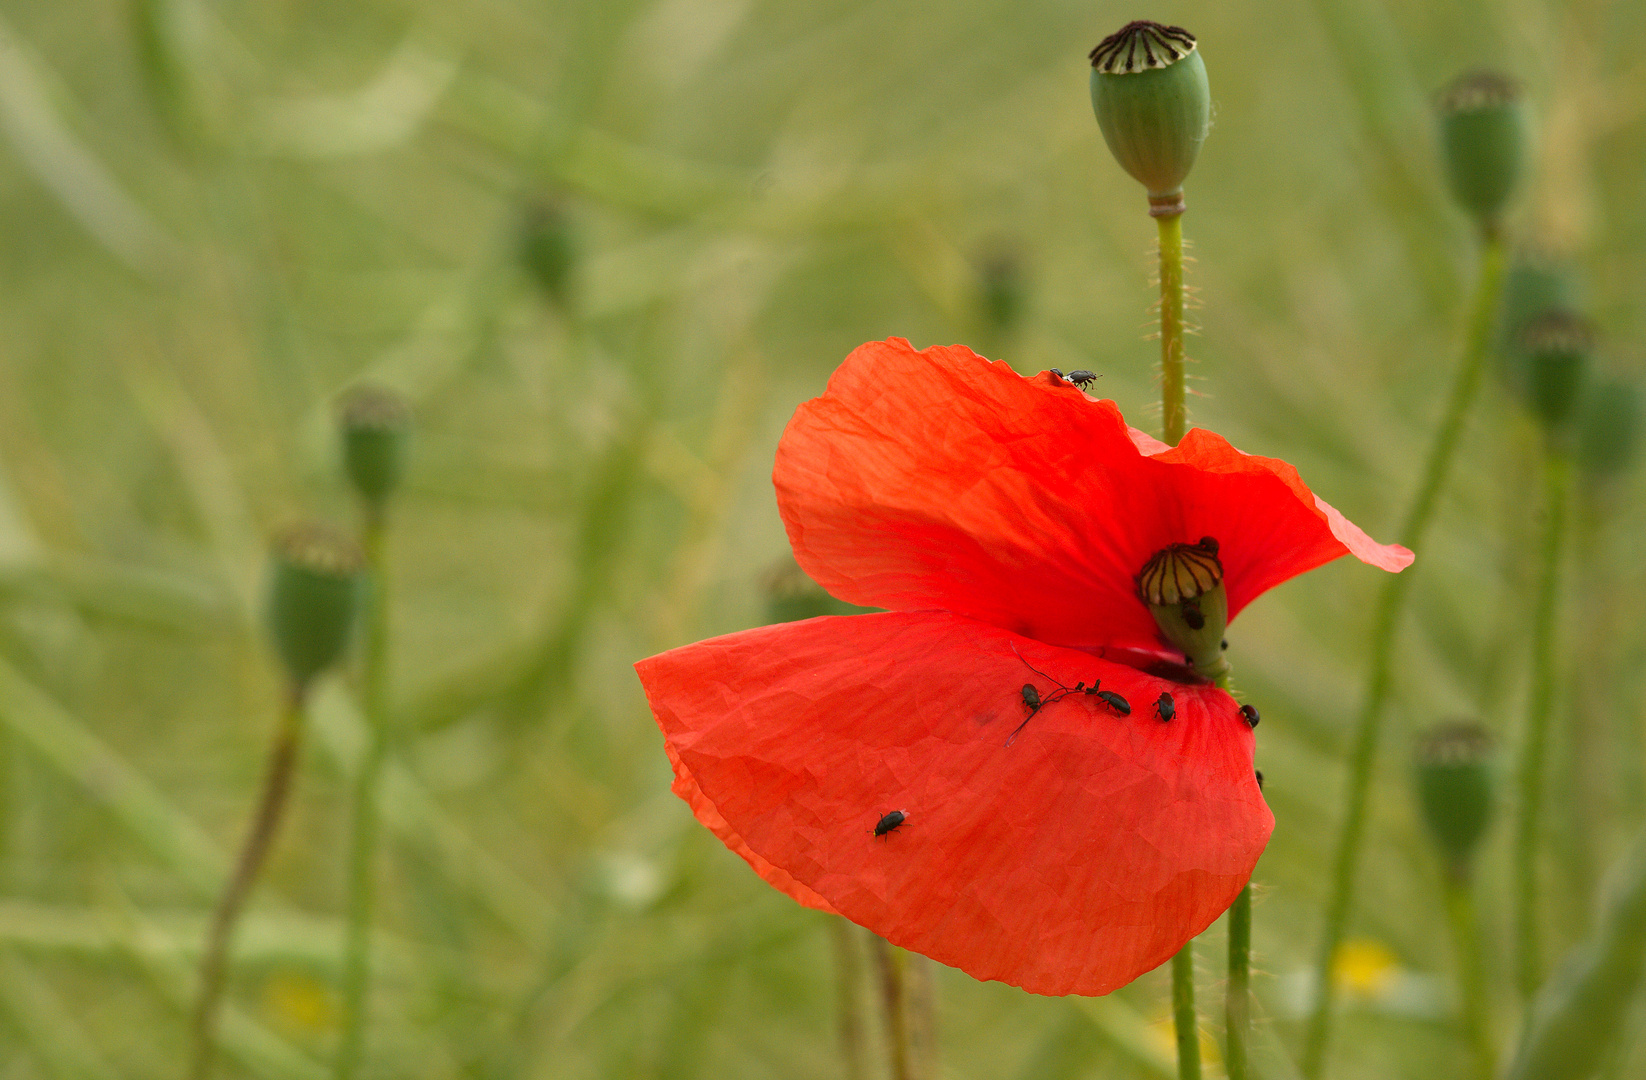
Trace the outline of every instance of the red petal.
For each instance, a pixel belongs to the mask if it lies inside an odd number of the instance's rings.
[[[1247,880],[1273,826],[1252,770],[1253,734],[1222,690],[1171,683],[1081,652],[1054,648],[946,612],[921,612],[820,619],[739,633],[671,651],[636,665],[678,771],[677,788],[699,817],[773,884],[805,902],[806,891],[885,938],[985,979],[999,979],[1042,994],[1105,994],[1163,962],[1226,908]],[[1131,702],[1131,716],[1121,718],[1097,697],[1081,694],[1050,702],[1032,717],[1009,748],[1003,744],[1028,714],[1020,687],[1033,683],[1041,694],[1096,679]],[[909,813],[905,825],[877,840],[871,830],[892,809]],[[1165,724],[1153,714],[1160,693],[1172,693],[1177,717]]]
[[[900,338],[857,348],[833,375],[826,394],[801,405],[779,444],[774,477],[779,504],[798,562],[819,584],[848,602],[897,610],[945,609],[1052,643],[1092,648],[1107,644],[1148,645],[1157,637],[1153,618],[1134,595],[1133,578],[1150,556],[1170,543],[1216,537],[1225,567],[1231,617],[1262,591],[1345,553],[1390,570],[1411,561],[1403,548],[1378,546],[1309,491],[1285,462],[1241,454],[1217,436],[1197,429],[1175,450],[1128,428],[1113,402],[1093,400],[1050,374],[1027,379],[958,345],[917,351]]]

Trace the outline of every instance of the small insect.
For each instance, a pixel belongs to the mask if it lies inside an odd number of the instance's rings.
[[[1255,777],[1261,792],[1263,788],[1264,782],[1264,778],[1261,770],[1254,770]]]
[[[1078,369],[1065,373],[1058,369],[1050,369],[1053,374],[1066,381],[1080,386],[1083,390],[1100,376],[1088,370]]]
[[[893,810],[881,817],[872,831],[876,838],[885,836],[901,826],[907,821],[909,815],[906,810]]]
[[[1249,727],[1254,729],[1260,723],[1260,716],[1259,712],[1255,706],[1248,704],[1240,706],[1239,712],[1240,716],[1246,721]]]
[[[1175,702],[1169,692],[1162,692],[1155,703],[1155,713],[1162,722],[1168,722],[1175,717]]]
[[[1094,686],[1088,693],[1094,693],[1106,703],[1119,715],[1124,716],[1130,715],[1131,707],[1127,699],[1118,693],[1110,691],[1100,690]]]
[[[1031,684],[1024,684],[1021,690],[1021,695],[1025,706],[1029,708],[1031,717],[1042,707],[1043,703],[1036,687]]]

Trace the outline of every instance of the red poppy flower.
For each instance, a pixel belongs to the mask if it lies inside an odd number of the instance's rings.
[[[889,612],[763,627],[677,649],[637,664],[676,774],[674,788],[701,820],[770,883],[805,905],[842,914],[891,941],[973,974],[1045,994],[1105,994],[1160,964],[1219,915],[1247,881],[1274,823],[1253,777],[1253,734],[1227,693],[1211,685],[1152,673],[1170,655],[1137,591],[1137,574],[1162,549],[1215,537],[1231,618],[1261,591],[1346,553],[1388,570],[1404,569],[1412,554],[1374,541],[1312,494],[1285,462],[1242,454],[1213,433],[1194,430],[1174,449],[1128,427],[1113,402],[1095,400],[1050,373],[1027,379],[960,346],[919,351],[895,338],[859,347],[835,373],[825,394],[801,406],[781,440],[773,480],[798,563],[836,597]],[[908,817],[878,837],[875,825],[893,809]]]

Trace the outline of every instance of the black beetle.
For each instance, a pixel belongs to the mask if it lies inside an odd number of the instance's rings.
[[[1169,692],[1162,692],[1155,703],[1155,713],[1162,722],[1168,722],[1175,717],[1175,702]]]
[[[1112,691],[1098,690],[1093,691],[1118,714],[1124,716],[1130,715],[1131,707],[1128,701],[1120,694]]]
[[[908,818],[908,812],[904,810],[893,810],[881,817],[873,829],[873,836],[882,837],[903,825]]]
[[[1240,707],[1239,712],[1241,716],[1247,723],[1249,727],[1254,729],[1260,723],[1260,714],[1254,705],[1246,704]]]
[[[1263,790],[1264,780],[1261,770],[1254,770],[1255,777],[1261,792],[1262,788]]]

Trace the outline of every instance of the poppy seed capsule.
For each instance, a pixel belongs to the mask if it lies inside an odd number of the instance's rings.
[[[1589,356],[1593,343],[1593,331],[1587,320],[1567,310],[1557,308],[1535,318],[1521,332],[1521,341],[1526,353],[1527,394],[1529,405],[1549,432],[1564,431],[1573,421],[1587,375]]]
[[[576,264],[577,244],[572,221],[562,206],[556,201],[544,199],[527,207],[522,216],[520,229],[519,254],[521,265],[547,299],[562,309],[568,307],[572,298],[574,269]]]
[[[1227,625],[1227,600],[1216,538],[1202,537],[1196,544],[1174,543],[1155,553],[1134,579],[1138,597],[1148,606],[1165,641],[1183,652],[1189,664],[1201,678],[1214,679],[1229,669],[1223,655],[1223,638]]]
[[[1495,345],[1504,380],[1515,394],[1523,396],[1527,392],[1526,353],[1521,336],[1529,323],[1551,310],[1574,307],[1576,291],[1570,272],[1561,264],[1524,253],[1509,269],[1505,275],[1500,302]]]
[[[286,668],[292,685],[301,693],[319,673],[339,660],[348,642],[361,599],[364,560],[357,546],[345,535],[323,524],[307,523],[288,530],[274,542],[267,613],[268,623],[277,653]]]
[[[1465,875],[1472,856],[1489,823],[1494,802],[1493,741],[1489,732],[1476,723],[1465,721],[1440,725],[1421,737],[1416,748],[1415,776],[1420,808],[1432,836],[1454,873]]]
[[[1105,141],[1120,166],[1147,188],[1153,216],[1168,216],[1184,212],[1182,186],[1209,131],[1210,97],[1205,67],[1194,36],[1182,28],[1135,20],[1105,39],[1089,53],[1092,66],[1090,87],[1093,110]]]
[[[1493,228],[1522,170],[1526,137],[1521,91],[1517,82],[1497,72],[1479,71],[1460,76],[1441,96],[1439,104],[1441,143],[1449,187],[1456,201],[1489,230]]]
[[[1636,452],[1642,409],[1640,389],[1630,382],[1613,381],[1593,385],[1584,398],[1578,422],[1578,460],[1586,471],[1596,477],[1613,476],[1627,468]]]
[[[381,386],[361,385],[349,391],[342,401],[339,415],[345,470],[357,493],[368,503],[381,506],[398,486],[403,473],[405,445],[411,419],[409,406],[399,394]]]

